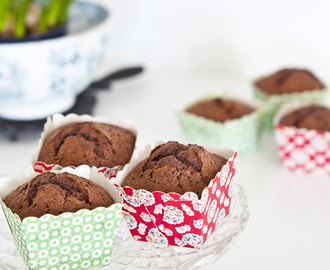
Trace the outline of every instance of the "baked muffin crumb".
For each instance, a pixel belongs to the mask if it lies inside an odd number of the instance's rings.
[[[280,121],[279,125],[289,126],[293,126],[297,128],[313,129],[321,131],[330,131],[330,109],[320,105],[311,105],[293,111],[283,116]]]
[[[219,122],[225,122],[226,120],[230,120],[242,117],[243,116],[251,113],[255,110],[253,108],[243,103],[231,100],[219,98],[216,98],[211,100],[203,102],[198,103],[191,106],[186,109],[187,112],[209,119]]]
[[[171,141],[164,144],[160,145],[153,149],[149,157],[144,160],[132,169],[123,182],[121,186],[129,186],[137,190],[144,189],[150,192],[159,191],[166,193],[172,192],[182,194],[189,191],[195,193],[200,197],[203,190],[227,162],[225,158],[209,152],[202,147],[194,144],[184,145],[174,141]]]
[[[324,89],[325,87],[323,83],[311,72],[305,69],[290,69],[286,68],[268,76],[258,79],[255,83],[256,86],[265,93],[269,95],[290,93],[297,92],[310,91],[318,89]]]
[[[84,164],[91,166],[104,167],[124,166],[129,162],[135,146],[136,137],[132,132],[121,127],[103,123],[91,122],[75,122],[60,127],[56,129],[46,137],[40,151],[38,160],[48,164],[57,164],[63,166],[78,166]]]
[[[81,209],[87,209],[91,210],[100,206],[107,207],[114,203],[114,202],[108,193],[100,186],[89,180],[67,172],[55,174],[56,173],[47,172],[38,175],[29,181],[18,187],[3,199],[6,206],[19,216],[22,221],[25,217],[32,216],[38,218],[45,214],[59,215],[65,212],[75,212]]]

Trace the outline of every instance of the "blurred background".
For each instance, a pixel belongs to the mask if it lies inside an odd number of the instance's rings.
[[[305,0],[301,1],[294,0],[264,1],[255,0],[247,1],[217,1],[213,0],[205,1],[160,1],[142,0],[138,1],[118,0],[102,0],[104,4],[108,5],[111,10],[113,18],[113,25],[109,50],[109,57],[115,62],[129,62],[144,63],[150,69],[159,68],[163,69],[168,68],[180,70],[191,70],[201,72],[214,72],[220,75],[226,74],[253,79],[263,74],[267,74],[285,66],[310,68],[324,80],[328,80],[330,39],[328,35],[330,2],[323,0],[309,1]]]

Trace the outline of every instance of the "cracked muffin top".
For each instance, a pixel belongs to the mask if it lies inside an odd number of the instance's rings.
[[[202,147],[194,144],[184,145],[171,141],[164,144],[160,145],[153,149],[149,157],[144,160],[132,169],[123,181],[122,186],[130,186],[136,190],[140,189],[144,189],[150,192],[161,191],[165,193],[174,192],[182,195],[188,191],[196,193],[200,197],[203,190],[216,175],[221,170],[222,166],[226,164],[227,160],[220,156],[209,152]]]
[[[315,129],[321,131],[330,131],[330,109],[323,106],[317,105],[309,105],[311,106],[304,107],[293,111],[283,116],[280,121],[279,125],[289,126],[293,126],[297,128]]]
[[[255,81],[255,85],[264,92],[269,95],[276,94],[283,94],[287,93],[308,91],[325,88],[324,84],[311,72],[305,69],[283,69],[268,76],[263,77]]]
[[[38,175],[29,181],[18,187],[3,199],[6,206],[19,216],[22,221],[26,217],[32,216],[38,218],[45,214],[59,215],[65,212],[75,212],[81,209],[87,209],[91,210],[98,207],[109,207],[114,202],[108,193],[100,186],[89,180],[70,173],[60,173],[58,174],[47,172]]]
[[[220,98],[216,98],[211,100],[195,104],[186,109],[187,112],[209,119],[219,122],[224,122],[227,120],[243,117],[242,116],[249,114],[255,110],[253,108],[245,104],[236,101],[225,99]]]
[[[102,167],[106,167],[123,166],[129,162],[135,146],[136,137],[132,132],[121,127],[103,123],[91,122],[75,122],[59,127],[49,134],[44,141],[39,154],[38,160],[48,164],[57,164],[63,166],[78,166],[84,164],[91,166]]]

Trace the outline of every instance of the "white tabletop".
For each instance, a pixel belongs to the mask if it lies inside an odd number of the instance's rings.
[[[288,172],[280,164],[272,134],[264,134],[258,152],[238,158],[236,182],[243,186],[248,198],[248,202],[251,212],[250,219],[246,228],[226,254],[212,265],[204,269],[230,269],[234,270],[277,269],[329,269],[330,233],[330,178],[326,176],[305,175]],[[226,92],[239,95],[244,99],[252,99],[252,90],[248,79],[243,78],[220,76],[216,73],[208,72],[203,73],[168,70],[147,70],[139,77],[116,82],[111,87],[111,91],[99,91],[97,95],[97,104],[94,110],[94,115],[102,115],[108,117],[117,117],[138,123],[140,130],[136,147],[141,148],[150,143],[160,140],[175,140],[184,142],[174,111],[179,108],[181,103],[201,96],[211,92]],[[30,164],[30,159],[40,135],[34,134],[23,136],[16,142],[10,142],[4,135],[0,133],[0,176],[6,175],[13,176]]]

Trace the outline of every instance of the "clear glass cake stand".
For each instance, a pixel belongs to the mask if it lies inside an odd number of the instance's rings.
[[[216,230],[206,242],[201,249],[197,250],[189,248],[183,248],[172,246],[160,246],[150,243],[134,241],[123,219],[121,220],[111,258],[110,265],[102,268],[93,268],[98,270],[121,269],[178,269],[182,270],[187,269],[199,269],[211,264],[223,256],[235,241],[238,235],[244,230],[249,218],[249,210],[245,193],[242,187],[235,183],[231,206],[229,214],[218,227]],[[13,241],[9,228],[1,210],[0,211],[0,269],[7,270],[25,270],[29,269],[25,265]]]

